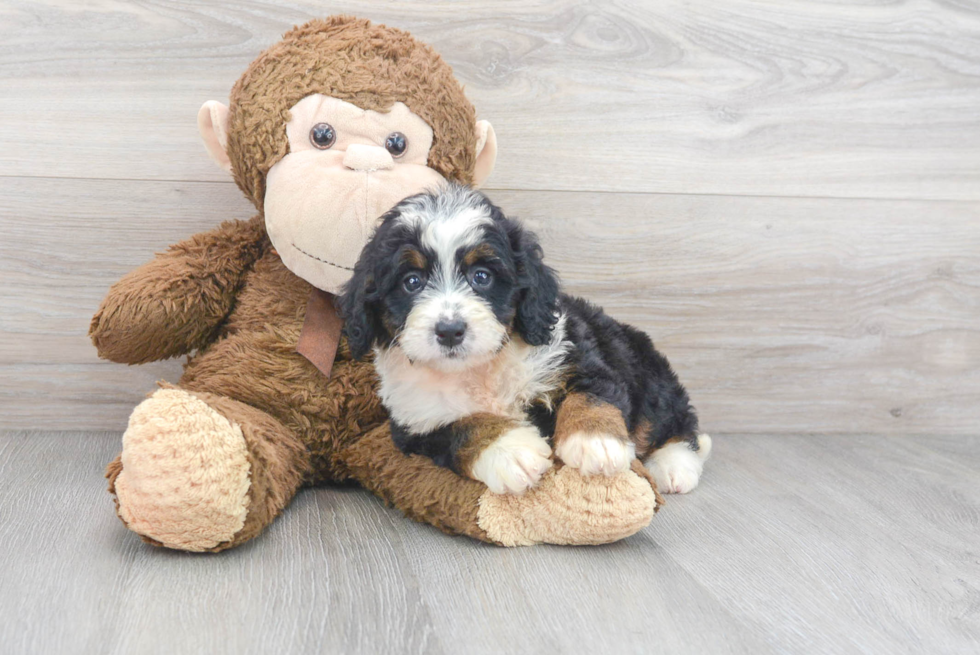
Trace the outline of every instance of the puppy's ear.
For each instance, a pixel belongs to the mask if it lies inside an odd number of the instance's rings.
[[[509,234],[517,271],[519,292],[514,326],[520,336],[531,346],[545,345],[550,340],[553,328],[558,318],[559,293],[560,289],[558,277],[554,270],[544,264],[543,253],[536,236],[511,220]]]
[[[344,330],[352,356],[356,359],[361,359],[380,341],[390,342],[391,336],[383,324],[381,307],[383,291],[390,280],[388,279],[394,270],[390,255],[386,256],[386,239],[391,236],[391,228],[399,217],[402,206],[412,199],[408,198],[400,203],[381,217],[379,226],[364,247],[356,264],[351,278],[344,286],[338,302],[339,313],[345,320]]]
[[[376,294],[372,273],[367,266],[362,266],[359,261],[351,278],[344,287],[338,302],[340,315],[345,320],[344,329],[352,356],[358,360],[363,359],[373,346],[377,337],[377,311],[375,306]]]

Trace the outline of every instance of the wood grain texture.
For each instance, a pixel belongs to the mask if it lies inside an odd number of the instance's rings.
[[[877,437],[762,437],[734,436],[719,440],[705,481],[695,494],[698,515],[693,524],[661,526],[661,546],[701,583],[711,586],[726,607],[770,636],[781,652],[973,652],[980,642],[980,616],[976,611],[976,576],[980,574],[973,535],[978,528],[980,492],[975,482],[980,471],[980,438],[955,439],[963,454],[952,459],[930,438]],[[665,523],[687,519],[687,514],[665,513]],[[806,626],[822,625],[816,636]],[[692,541],[701,545],[700,551],[688,546]]]
[[[223,99],[252,58],[291,26],[328,11],[353,13],[406,28],[433,45],[451,62],[482,116],[494,122],[501,147],[493,188],[755,195],[980,199],[980,8],[973,1],[760,3],[753,0],[633,2],[528,1],[392,3],[380,0],[323,2],[88,2],[6,0],[0,8],[0,175],[223,181],[223,174],[204,157],[195,126],[196,111],[206,99]]]
[[[4,653],[330,653],[623,653],[918,652],[971,653],[980,648],[980,620],[975,607],[980,578],[974,543],[980,519],[976,478],[980,470],[980,439],[777,436],[720,437],[700,488],[688,497],[671,497],[650,527],[625,541],[605,547],[501,549],[446,535],[400,516],[360,489],[305,490],[263,536],[243,547],[214,556],[179,553],[145,546],[116,520],[100,469],[119,447],[119,434],[43,433],[0,433],[0,549],[6,558],[0,574],[0,643]]]
[[[220,653],[897,652],[976,653],[980,648],[977,554],[980,394],[980,6],[967,0],[760,3],[753,0],[633,2],[335,2],[90,2],[0,0],[0,428],[119,429],[156,378],[177,379],[179,361],[130,368],[98,361],[84,333],[108,285],[168,244],[253,210],[200,146],[194,119],[203,100],[222,99],[253,57],[292,25],[328,11],[353,13],[406,28],[435,46],[454,67],[482,116],[493,121],[502,148],[490,195],[541,233],[548,257],[570,289],[649,331],[683,376],[709,432],[769,433],[718,438],[701,487],[689,497],[673,498],[645,532],[608,547],[501,549],[450,537],[403,518],[357,488],[304,491],[264,536],[234,551],[202,557],[144,546],[115,519],[101,470],[119,449],[119,433],[0,432],[0,653]]]
[[[975,202],[890,201],[499,191],[490,196],[540,232],[549,262],[559,270],[568,290],[602,303],[611,314],[646,329],[680,372],[709,431],[973,434],[980,421],[980,206]],[[225,184],[12,178],[0,196],[0,273],[5,281],[0,326],[0,408],[7,428],[122,429],[131,407],[152,389],[155,378],[177,380],[178,362],[131,368],[98,361],[85,333],[91,315],[111,282],[168,244],[230,218],[247,218],[253,212],[235,188]]]
[[[980,192],[980,14],[972,3],[755,3],[748,0],[645,3],[386,3],[373,1],[330,6],[405,27],[436,46],[454,66],[483,115],[492,118],[503,145],[490,195],[541,231],[550,261],[560,270],[569,288],[650,332],[687,382],[708,431],[971,434],[980,420]],[[128,368],[97,361],[85,334],[89,319],[110,283],[166,245],[230,218],[247,218],[253,211],[227,177],[207,160],[193,120],[202,100],[222,97],[254,56],[291,25],[325,11],[319,3],[110,2],[0,2],[0,422],[6,428],[123,429],[129,410],[161,379],[177,379],[179,362]]]

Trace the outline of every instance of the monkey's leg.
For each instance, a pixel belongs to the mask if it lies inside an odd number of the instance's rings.
[[[259,534],[293,498],[309,465],[306,447],[278,421],[251,406],[214,394],[166,388],[158,390],[134,409],[123,437],[123,451],[108,467],[109,491],[114,494],[120,519],[147,542],[176,549],[192,551],[220,551],[240,544]]]
[[[404,454],[395,447],[386,424],[369,432],[342,452],[341,456],[353,476],[364,486],[414,519],[428,523],[450,534],[462,534],[487,542],[508,546],[542,543],[581,545],[608,543],[632,535],[648,524],[662,501],[644,471],[625,470],[614,476],[583,476],[572,467],[552,467],[537,486],[520,496],[492,494],[482,482],[462,477],[424,457]]]

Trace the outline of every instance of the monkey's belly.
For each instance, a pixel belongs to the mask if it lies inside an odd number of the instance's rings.
[[[329,379],[295,350],[301,326],[299,322],[276,316],[261,329],[243,330],[228,334],[189,360],[180,383],[183,388],[215,393],[246,403],[271,415],[296,434],[308,447],[312,460],[310,482],[317,483],[346,480],[348,473],[336,453],[383,422],[387,417],[375,392],[376,377],[371,363],[350,361],[342,347]]]

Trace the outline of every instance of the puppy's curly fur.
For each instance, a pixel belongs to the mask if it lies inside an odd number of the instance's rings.
[[[480,194],[462,185],[451,185],[439,191],[407,198],[387,214],[363,253],[340,301],[353,356],[364,357],[373,347],[382,401],[391,415],[393,439],[402,452],[426,455],[439,464],[484,482],[494,491],[519,493],[533,485],[550,465],[551,446],[563,461],[587,473],[615,474],[627,468],[634,457],[647,458],[666,447],[673,454],[679,444],[698,466],[707,453],[707,437],[699,439],[697,418],[683,385],[645,333],[613,319],[590,302],[561,293],[556,273],[545,265],[538,238]],[[662,485],[669,491],[685,491],[668,482]],[[684,453],[677,451],[667,468]]]

